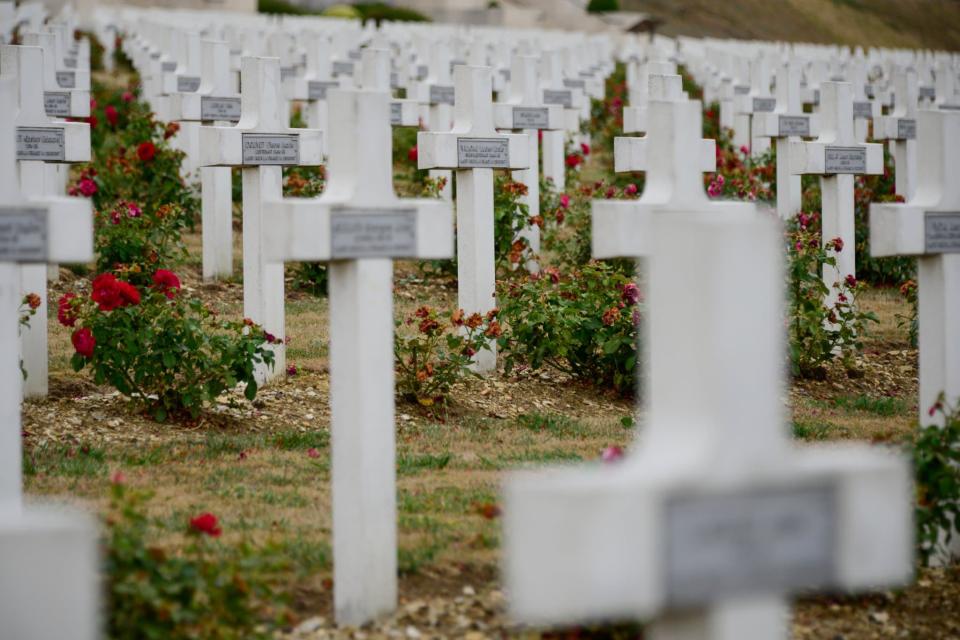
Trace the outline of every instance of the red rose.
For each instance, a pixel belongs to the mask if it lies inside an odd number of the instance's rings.
[[[72,293],[66,293],[58,300],[58,321],[65,326],[72,327],[75,325],[77,318],[75,309],[74,309],[71,301],[76,298],[76,294]]]
[[[601,460],[606,463],[616,462],[623,458],[624,453],[621,447],[617,446],[609,446],[604,449],[601,454]]]
[[[586,156],[590,154],[591,150],[589,145],[585,143],[581,143],[580,146],[582,152],[584,156]]]
[[[634,183],[629,183],[624,189],[624,193],[627,195],[634,195],[638,193],[638,186]]]
[[[98,123],[98,119],[95,115],[91,114],[86,120],[88,123],[91,129],[95,129]]]
[[[832,240],[833,247],[837,253],[842,252],[844,246],[844,242],[842,238],[837,237]]]
[[[78,185],[78,189],[81,194],[86,197],[91,197],[97,192],[98,188],[95,182],[88,178],[84,178],[80,180]]]
[[[181,283],[178,277],[171,271],[163,269],[159,269],[155,273],[153,277],[154,288],[158,290],[168,298],[172,300],[176,293],[181,287]]]
[[[96,343],[95,339],[90,328],[84,327],[72,333],[71,341],[77,353],[84,357],[91,358],[93,354]]]
[[[133,93],[129,91],[125,91],[122,95],[121,97],[122,101],[126,103],[130,103],[134,101],[134,97]]]
[[[135,305],[140,304],[140,295],[138,291],[134,286],[122,281],[118,281],[118,292],[123,302],[120,306]]]
[[[114,275],[107,273],[96,277],[92,284],[93,290],[91,296],[92,300],[97,303],[100,311],[110,311],[123,306],[140,304],[140,295],[136,288],[126,282],[118,281]]]
[[[418,147],[413,145],[408,151],[407,157],[410,162],[415,163],[418,161]]]
[[[24,302],[32,309],[37,309],[41,305],[42,301],[40,297],[37,293],[29,293],[24,297]]]
[[[107,122],[109,123],[111,127],[116,127],[118,120],[118,112],[116,108],[112,105],[108,105],[104,111]]]
[[[169,139],[175,135],[180,130],[180,126],[178,122],[169,122],[166,126],[164,132],[164,138],[165,140]]]
[[[582,161],[582,157],[577,154],[571,154],[567,156],[565,161],[567,166],[570,168],[575,168],[580,165]]]
[[[211,513],[207,512],[190,519],[190,527],[192,531],[208,535],[212,537],[219,537],[222,533],[222,529],[218,526],[218,520],[216,516]]]
[[[140,160],[144,162],[148,162],[154,159],[156,151],[154,144],[149,141],[140,143],[137,149],[137,154]]]

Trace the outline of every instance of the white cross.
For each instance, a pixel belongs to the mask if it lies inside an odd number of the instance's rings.
[[[329,37],[325,34],[309,33],[304,36],[304,45],[306,56],[306,69],[302,76],[290,77],[283,80],[284,89],[287,99],[307,102],[307,126],[324,131],[328,131],[328,107],[326,98],[328,90],[340,86],[340,81],[333,78],[330,54],[331,48]]]
[[[532,219],[540,215],[539,168],[539,141],[538,131],[560,130],[564,128],[563,121],[564,115],[562,106],[542,103],[536,56],[515,55],[511,64],[509,94],[503,102],[494,104],[494,124],[500,130],[520,130],[528,137],[528,158],[532,159],[530,168],[513,172],[513,179],[526,185],[528,194],[522,199],[528,208],[528,215]],[[521,231],[520,236],[526,239],[534,254],[540,254],[540,226],[530,223]],[[531,272],[540,269],[535,261],[531,259],[526,266]]]
[[[769,148],[769,139],[757,135],[755,123],[758,115],[770,113],[775,110],[777,100],[770,94],[770,76],[766,54],[760,53],[750,61],[750,91],[746,94],[735,96],[734,104],[735,115],[746,129],[746,139],[749,143],[751,157],[757,157]]]
[[[75,57],[66,55],[67,41],[73,42],[73,30],[68,30],[64,26],[51,23],[46,30],[54,35],[54,48],[51,59],[56,71],[56,77],[61,88],[74,89],[89,92],[91,88],[89,68],[82,68]]]
[[[359,80],[358,86],[364,89],[376,91],[382,91],[392,95],[390,52],[386,49],[368,47],[361,51]],[[390,98],[390,121],[392,126],[414,127],[419,125],[418,102],[414,100]]]
[[[241,77],[241,118],[235,126],[202,126],[200,132],[201,166],[242,167],[243,197],[243,245],[244,313],[281,341],[285,337],[283,264],[268,263],[263,252],[264,231],[273,224],[262,208],[265,201],[280,199],[282,192],[282,166],[314,166],[322,163],[322,133],[316,130],[289,128],[281,90],[279,59],[247,57],[243,59]],[[281,343],[274,346],[275,363],[272,372],[261,367],[257,376],[262,380],[283,375],[285,371],[285,349]]]
[[[646,117],[647,101],[658,98],[651,96],[649,90],[651,75],[676,75],[676,65],[666,61],[650,61],[642,65],[639,65],[628,87],[629,105],[623,108],[623,133],[645,133],[647,129]]]
[[[429,54],[428,75],[417,87],[417,99],[426,107],[423,119],[430,131],[446,132],[450,130],[452,119],[452,112],[455,101],[455,87],[451,79],[451,56],[448,44],[444,41],[438,41],[431,44]],[[447,181],[440,197],[449,201],[452,197],[452,176],[450,171],[433,169],[429,173],[430,178],[436,180],[441,179]]]
[[[790,141],[788,145],[790,169],[794,174],[820,174],[821,197],[822,241],[824,245],[839,237],[843,242],[843,250],[836,255],[836,268],[824,266],[823,279],[829,291],[827,303],[831,307],[837,292],[832,284],[855,273],[854,192],[854,176],[860,174],[880,174],[883,170],[883,145],[858,143],[853,132],[852,93],[850,84],[841,82],[823,82],[819,89],[820,136],[813,142]]]
[[[605,620],[654,619],[644,632],[651,640],[787,639],[788,596],[798,590],[825,589],[859,590],[906,582],[912,570],[911,478],[905,458],[858,443],[830,449],[796,448],[789,442],[783,412],[782,236],[777,220],[758,214],[752,204],[736,203],[738,214],[697,209],[652,219],[646,350],[649,355],[648,412],[636,450],[617,465],[518,473],[507,479],[504,494],[504,570],[512,617],[530,624],[572,624]],[[676,103],[679,111],[697,103]]]
[[[477,313],[484,314],[495,307],[495,275],[493,197],[493,169],[523,169],[528,167],[528,143],[523,134],[501,134],[494,129],[492,101],[491,70],[487,67],[460,66],[455,69],[456,98],[453,130],[448,133],[418,132],[418,164],[421,169],[436,168],[455,169],[457,184],[457,226],[458,294],[459,306],[468,314]],[[473,357],[477,371],[490,371],[496,368],[495,343],[490,342],[490,350],[482,350]]]
[[[561,53],[556,50],[542,52],[541,59],[540,79],[542,84],[542,103],[564,106],[564,124],[567,131],[578,131],[580,116],[585,100],[581,89],[568,87],[563,81],[561,63]],[[548,130],[543,132],[543,176],[552,181],[556,190],[562,192],[565,188],[565,155],[566,131],[561,130]]]
[[[21,195],[15,151],[15,115],[18,109],[16,78],[0,78],[0,355],[0,472],[0,594],[0,611],[5,633],[17,638],[73,638],[91,640],[98,638],[99,589],[96,528],[88,516],[22,505],[21,383],[18,353],[19,307],[22,299],[19,270],[28,265],[44,265],[47,261],[86,262],[93,258],[92,210],[88,201],[71,198],[26,198]]]
[[[875,121],[881,114],[881,105],[879,100],[869,99],[866,93],[867,70],[864,62],[851,61],[848,65],[848,78],[852,85],[853,97],[853,105],[855,136],[858,142],[866,142],[868,133],[869,123]]]
[[[53,61],[55,46],[55,35],[49,32],[23,34],[23,45],[38,46],[43,50],[44,65],[43,72],[44,96],[44,106],[47,116],[62,118],[69,117],[84,118],[90,116],[90,92],[78,89],[65,88],[60,84],[69,85],[76,84],[71,81],[73,71],[61,72],[56,71]]]
[[[333,535],[335,576],[334,607],[338,623],[360,625],[396,607],[397,590],[396,501],[394,427],[394,371],[392,286],[393,258],[445,259],[453,256],[451,205],[435,199],[398,199],[393,189],[388,91],[336,90],[329,92],[332,122],[329,138],[330,160],[327,169],[328,180],[323,195],[315,199],[272,199],[264,205],[271,224],[263,229],[265,254],[270,261],[329,262],[330,336],[330,385],[332,449]]]
[[[777,70],[776,91],[776,107],[773,113],[760,113],[753,115],[754,134],[776,139],[777,167],[777,211],[780,219],[787,219],[798,213],[802,205],[801,177],[790,172],[789,157],[787,146],[789,140],[797,141],[802,137],[809,137],[818,135],[819,119],[816,115],[803,114],[800,93],[801,69],[794,63],[788,62],[780,65]]]
[[[0,76],[14,78],[14,90],[19,106],[14,121],[16,125],[16,157],[20,162],[19,173],[21,189],[27,197],[42,197],[58,193],[54,174],[47,171],[46,163],[83,162],[90,160],[90,133],[88,124],[53,120],[46,115],[44,107],[43,70],[45,61],[42,49],[38,47],[2,45],[0,49]],[[22,267],[21,274],[24,293],[37,293],[42,301],[29,327],[22,332],[21,340],[23,365],[28,374],[23,390],[27,397],[46,397],[48,386],[47,310],[47,265],[33,264]]]
[[[894,107],[891,114],[874,119],[874,138],[878,140],[889,140],[895,164],[895,191],[909,200],[913,197],[917,183],[917,146],[916,142],[918,89],[916,72],[912,69],[898,69],[893,74]]]

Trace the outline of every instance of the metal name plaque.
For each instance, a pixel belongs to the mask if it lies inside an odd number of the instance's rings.
[[[429,102],[432,104],[448,104],[453,105],[455,102],[455,90],[453,86],[443,85],[431,85],[429,91]]]
[[[340,61],[338,62],[334,62],[332,66],[332,70],[334,74],[341,74],[352,75],[354,70],[354,62],[349,62]]]
[[[836,493],[830,486],[808,486],[797,488],[765,488],[731,494],[677,496],[666,501],[662,538],[666,547],[664,574],[668,605],[675,608],[703,605],[722,597],[770,592],[788,592],[832,586],[836,579]]]
[[[75,88],[76,84],[76,77],[74,71],[57,71],[55,74],[57,83],[59,87],[69,89]]]
[[[296,76],[296,66],[288,66],[286,67],[281,67],[280,71],[281,75],[281,81],[291,78]]]
[[[58,161],[65,161],[65,150],[64,129],[60,127],[17,127],[16,134],[16,159],[21,160]]]
[[[417,73],[416,74],[417,79],[420,80],[426,79],[429,73],[428,65],[418,65],[416,69]]]
[[[934,254],[947,253],[960,253],[960,211],[956,212],[926,212],[924,221],[925,243],[925,252]]]
[[[44,92],[44,102],[45,112],[47,116],[58,117],[69,117],[71,101],[70,94],[66,92]]]
[[[755,97],[752,101],[753,112],[762,113],[773,112],[776,106],[776,98],[761,98]]]
[[[572,108],[572,92],[569,90],[553,90],[547,89],[543,91],[543,102],[546,104],[551,104],[560,105],[566,108]]]
[[[935,88],[935,87],[929,86],[925,87],[919,87],[919,99],[935,99],[936,95]]]
[[[866,96],[871,99],[875,98],[875,93],[874,86],[872,85],[865,85],[864,87],[864,91]]]
[[[585,89],[585,81],[581,79],[564,79],[563,82],[564,87],[571,89]]]
[[[327,92],[330,87],[339,87],[339,82],[335,81],[308,81],[308,99],[313,100],[325,100],[327,97]]]
[[[797,136],[806,137],[810,137],[810,118],[807,116],[779,116],[778,123],[778,129],[779,137]]]
[[[853,114],[855,118],[872,119],[872,104],[867,101],[853,101]]]
[[[177,76],[177,91],[186,93],[191,92],[196,92],[200,86],[201,78],[197,76]]]
[[[161,65],[161,72],[172,72],[176,71],[177,63],[173,61],[164,61]]]
[[[820,91],[821,90],[818,89],[814,90],[813,99],[813,104],[818,105],[820,104]]]
[[[827,174],[860,174],[866,172],[866,158],[867,154],[866,149],[857,147],[826,147],[825,152],[825,162],[824,169]]]
[[[897,135],[898,139],[916,139],[916,120],[912,119],[898,119],[897,124]]]
[[[390,117],[391,125],[397,126],[402,124],[402,103],[394,101],[390,103]]]
[[[201,120],[208,121],[228,121],[235,122],[240,120],[242,111],[241,106],[241,99],[238,97],[223,97],[201,96]]]
[[[48,235],[46,210],[42,208],[26,207],[0,207],[0,262],[13,263],[47,263],[48,251]]]
[[[390,84],[391,88],[395,89],[400,88],[399,74],[396,72],[390,72]]]
[[[512,114],[513,129],[539,129],[548,127],[548,109],[545,107],[533,108],[535,107],[514,107]]]
[[[734,95],[747,95],[750,90],[749,86],[741,85],[737,85],[733,87]]]
[[[276,134],[242,133],[242,165],[299,165],[299,136],[295,134]]]
[[[509,143],[508,139],[488,138],[457,138],[458,168],[504,168],[509,167]]]
[[[68,69],[77,69],[77,59],[74,57],[65,57],[63,60],[63,66]]]
[[[348,57],[352,60],[360,60],[361,58],[361,54],[360,50],[353,50],[348,52]]]
[[[416,257],[417,251],[416,209],[408,209],[387,211],[338,207],[331,212],[331,259]]]

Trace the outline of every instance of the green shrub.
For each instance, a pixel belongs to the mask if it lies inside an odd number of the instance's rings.
[[[921,561],[926,564],[936,554],[945,552],[954,536],[960,534],[960,407],[948,408],[942,398],[928,411],[931,417],[940,414],[944,417],[944,427],[933,425],[921,428],[914,437],[910,445],[914,468],[916,487],[915,521],[918,551]]]
[[[592,13],[611,12],[619,11],[620,8],[618,0],[590,0],[587,6],[587,11]]]
[[[167,205],[145,212],[136,204],[129,202],[119,202],[109,210],[96,210],[95,215],[95,231],[96,267],[99,272],[113,272],[138,285],[150,284],[153,273],[161,266],[169,266],[183,259],[187,252],[181,240],[181,233],[188,226],[187,217],[179,206]]]

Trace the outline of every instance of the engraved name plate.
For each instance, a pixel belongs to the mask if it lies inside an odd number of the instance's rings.
[[[241,117],[241,99],[238,97],[225,97],[201,96],[201,120],[210,121],[239,121]]]
[[[390,103],[390,115],[391,125],[402,125],[402,103],[394,101]]]
[[[755,97],[752,101],[752,107],[754,112],[761,113],[774,111],[776,104],[776,98],[761,98]]]
[[[339,61],[333,63],[332,70],[334,74],[341,74],[352,75],[354,70],[354,63],[345,61]]]
[[[569,90],[553,90],[547,89],[543,91],[543,102],[547,104],[553,104],[560,105],[566,108],[572,108],[572,92]]]
[[[455,90],[453,86],[443,85],[431,85],[429,91],[429,102],[432,104],[449,104],[453,105],[455,102]]]
[[[176,62],[172,61],[163,61],[161,67],[161,72],[172,72],[176,70],[177,66]]]
[[[855,147],[826,147],[825,152],[825,170],[827,174],[848,173],[866,173],[866,149]]]
[[[865,85],[864,88],[865,95],[872,100],[875,96],[875,90],[873,85]]]
[[[400,88],[399,77],[398,72],[391,72],[390,77],[390,85],[392,89]]]
[[[525,129],[544,128],[548,126],[548,109],[545,107],[536,108],[528,107],[514,107],[512,113],[513,129]]]
[[[821,90],[817,89],[813,91],[813,104],[818,105],[819,105],[820,101],[820,91]]]
[[[331,211],[331,259],[415,257],[417,252],[416,213],[415,209],[385,211],[373,209],[360,209],[339,207]]]
[[[916,139],[916,120],[912,119],[898,119],[897,123],[898,139]]]
[[[352,60],[360,60],[361,58],[361,52],[358,50],[353,50],[348,52],[348,57]]]
[[[779,128],[779,137],[795,136],[810,137],[810,118],[806,116],[779,116],[778,122]]]
[[[16,156],[18,160],[64,161],[65,157],[65,150],[64,131],[62,127],[17,127],[16,134]]]
[[[285,80],[296,76],[296,66],[288,66],[286,67],[281,67],[280,71],[281,75],[281,80]]]
[[[853,113],[855,118],[872,119],[872,106],[870,102],[866,101],[855,101],[853,104]]]
[[[741,85],[737,85],[733,87],[734,95],[747,95],[750,90],[749,86]]]
[[[177,92],[193,92],[197,91],[200,85],[201,79],[199,76],[177,76]]]
[[[71,89],[75,88],[76,82],[75,71],[57,71],[55,74],[57,83],[59,87],[64,88]]]
[[[935,87],[930,86],[926,87],[919,87],[919,98],[924,99],[935,99],[936,96]]]
[[[38,262],[42,263],[47,261],[47,218],[46,211],[42,208],[28,207],[0,207],[0,262],[28,263],[33,262]]]
[[[509,143],[508,139],[486,138],[457,138],[458,168],[504,168],[509,166]]]
[[[564,87],[571,89],[583,89],[585,86],[585,81],[581,79],[564,79],[563,82]]]
[[[71,103],[70,94],[66,92],[44,92],[44,105],[46,115],[54,117],[66,117],[70,116],[70,107]]]
[[[837,574],[835,557],[836,493],[828,486],[795,488],[766,488],[731,494],[709,495],[684,495],[671,498],[665,505],[663,540],[666,545],[665,568],[666,592],[669,604],[674,607],[705,604],[723,596],[827,587],[834,583]]]
[[[77,69],[77,59],[74,57],[66,57],[63,61],[63,66],[68,69]]]
[[[428,76],[429,72],[427,65],[417,65],[417,71],[416,76],[418,80],[423,80]]]
[[[295,134],[275,134],[243,133],[242,138],[242,164],[247,165],[299,165],[299,136]]]
[[[926,212],[924,220],[925,244],[925,252],[937,254],[942,253],[960,253],[960,211],[956,212]]]
[[[327,97],[327,92],[330,87],[339,87],[339,82],[335,81],[308,81],[308,99],[313,100],[325,100]]]

